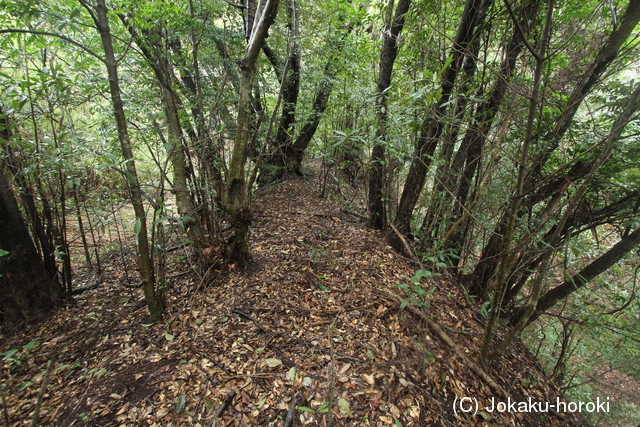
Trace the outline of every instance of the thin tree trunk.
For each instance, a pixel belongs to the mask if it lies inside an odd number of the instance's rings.
[[[140,271],[142,276],[143,290],[148,309],[152,320],[162,320],[163,308],[156,297],[155,281],[147,232],[147,222],[140,184],[138,179],[134,157],[130,141],[125,114],[121,98],[117,67],[107,15],[107,8],[104,0],[98,0],[95,7],[91,6],[83,0],[80,0],[83,5],[93,16],[100,35],[105,55],[105,63],[107,70],[113,109],[120,143],[123,155],[126,161],[126,170],[128,174],[131,202],[135,213],[138,243]]]
[[[301,52],[299,26],[298,17],[295,0],[291,0],[288,9],[292,46],[288,55],[289,70],[284,78],[285,84],[282,94],[282,112],[280,122],[274,144],[276,149],[291,144],[293,136],[293,125],[295,121],[295,116],[300,87]]]
[[[398,38],[404,26],[405,16],[411,4],[411,0],[399,0],[394,13],[393,20],[389,19],[385,24],[385,28],[383,32],[383,42],[381,50],[376,100],[376,110],[377,120],[376,137],[370,160],[369,187],[368,194],[369,214],[368,225],[375,229],[382,229],[386,227],[387,219],[384,184],[385,178],[386,133],[388,109],[387,100],[388,96],[387,91],[390,87],[393,68],[398,51]],[[390,9],[392,5],[390,1]]]
[[[74,185],[73,195],[75,208],[76,212],[76,216],[78,223],[79,231],[82,242],[85,259],[87,267],[91,267],[91,257],[85,231],[81,213],[81,208],[79,203],[78,192],[78,188]]]
[[[482,360],[487,361],[493,338],[493,330],[499,315],[506,290],[505,276],[510,258],[510,247],[512,243],[517,217],[523,193],[524,182],[527,170],[529,152],[532,141],[535,116],[538,106],[541,81],[543,68],[550,39],[554,5],[554,0],[550,0],[548,4],[545,22],[539,48],[535,52],[527,45],[531,50],[531,54],[535,57],[536,63],[533,86],[529,106],[525,135],[522,147],[522,153],[519,160],[518,173],[514,197],[508,211],[508,221],[504,239],[505,241],[504,250],[500,257],[490,313],[485,330],[481,353]]]
[[[560,240],[564,227],[581,202],[597,172],[610,157],[615,145],[632,116],[638,108],[638,100],[640,96],[640,85],[639,83],[629,98],[624,110],[614,124],[595,163],[592,167],[590,172],[572,196],[567,208],[558,223],[556,231],[551,238],[548,246],[543,254],[543,258],[537,271],[529,300],[523,309],[522,314],[513,328],[495,352],[494,357],[501,355],[505,350],[528,324],[531,317],[537,310],[543,282],[548,273],[551,259]],[[631,245],[637,245],[638,236],[625,240],[616,248],[621,251]],[[605,260],[602,265],[618,256],[620,252],[613,251]],[[597,267],[589,274],[599,271]]]
[[[449,64],[443,74],[441,81],[441,96],[432,107],[428,117],[423,121],[420,133],[414,153],[394,222],[395,225],[402,234],[408,234],[410,230],[410,221],[419,197],[426,180],[426,176],[443,129],[445,116],[458,73],[462,65],[465,54],[475,38],[480,35],[478,30],[482,27],[481,23],[484,19],[488,8],[492,4],[493,0],[467,0],[449,59]]]

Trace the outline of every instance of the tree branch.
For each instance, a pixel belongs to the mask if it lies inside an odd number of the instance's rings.
[[[29,34],[48,36],[56,37],[65,41],[75,46],[80,48],[105,64],[105,59],[93,51],[89,48],[78,42],[70,38],[60,34],[46,31],[42,31],[10,28],[11,29],[0,29],[0,34],[16,33]]]

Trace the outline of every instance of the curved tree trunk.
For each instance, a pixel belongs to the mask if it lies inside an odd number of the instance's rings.
[[[621,260],[627,254],[640,245],[640,228],[639,228],[624,237],[610,249],[562,284],[548,291],[541,296],[534,312],[528,320],[527,325],[536,320],[539,316],[576,291],[582,288],[599,275],[607,270]],[[509,323],[514,326],[520,321],[525,312],[524,306],[514,311]]]

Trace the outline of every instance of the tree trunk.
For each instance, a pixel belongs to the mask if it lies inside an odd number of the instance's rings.
[[[248,43],[243,57],[240,61],[240,78],[236,133],[227,179],[226,189],[223,200],[223,204],[231,218],[234,233],[228,241],[225,248],[225,254],[229,262],[236,262],[242,265],[250,259],[248,239],[249,227],[251,223],[251,214],[247,199],[248,199],[245,176],[245,166],[251,126],[251,109],[252,99],[251,94],[257,66],[257,59],[268,30],[277,13],[278,0],[266,0],[264,6],[260,10],[259,16],[252,28]]]
[[[159,84],[167,129],[167,139],[168,143],[167,154],[173,168],[173,189],[176,199],[176,206],[179,214],[187,219],[183,221],[190,237],[197,245],[204,235],[199,215],[192,203],[192,195],[189,188],[186,168],[187,164],[182,142],[182,130],[179,117],[176,94],[173,87],[172,70],[164,48],[161,44],[162,38],[160,28],[149,31],[143,31],[143,35],[121,14],[120,18],[125,25],[143,54],[154,73]],[[197,120],[202,113],[199,109],[193,110],[194,104],[191,109]],[[192,80],[187,79],[187,83],[192,83]]]
[[[454,113],[450,119],[449,130],[443,137],[439,157],[439,164],[436,171],[434,189],[431,193],[428,208],[423,220],[422,226],[419,233],[419,252],[425,253],[435,250],[440,250],[439,231],[448,229],[449,194],[453,191],[452,185],[455,179],[451,174],[453,152],[456,145],[463,117],[470,100],[468,96],[461,96],[456,99]],[[480,47],[480,38],[476,37],[468,49],[462,66],[463,78],[458,92],[464,95],[471,93],[473,79],[476,71]],[[484,20],[481,20],[481,25],[484,26]],[[478,31],[484,32],[479,27]]]
[[[532,0],[526,4],[519,14],[522,33],[516,28],[507,46],[507,53],[500,67],[500,73],[493,87],[487,97],[487,102],[478,106],[475,116],[465,134],[461,143],[459,156],[464,158],[462,173],[460,173],[460,168],[452,167],[451,172],[452,176],[459,176],[457,188],[454,198],[452,209],[453,213],[451,223],[455,223],[464,216],[468,196],[474,179],[478,172],[485,142],[494,123],[497,114],[502,103],[512,76],[516,67],[516,61],[523,49],[523,37],[527,37],[532,27],[531,18],[537,13],[541,0]],[[447,245],[456,255],[460,255],[464,245],[465,237],[462,233],[466,227],[458,227],[453,236],[448,240]]]
[[[555,4],[554,0],[549,0],[547,8],[545,21],[540,41],[536,51],[528,45],[531,54],[536,61],[532,91],[529,100],[526,128],[521,150],[522,152],[518,161],[518,174],[513,198],[507,212],[508,220],[504,237],[504,249],[499,259],[495,282],[495,287],[491,301],[491,310],[487,320],[481,352],[481,358],[483,362],[487,362],[493,338],[493,329],[500,313],[506,289],[505,277],[511,256],[510,249],[514,236],[516,221],[520,206],[527,169],[529,153],[533,137],[533,131],[540,94],[540,89],[543,69],[551,36],[551,29]]]
[[[12,328],[25,321],[35,320],[45,311],[52,307],[63,297],[64,293],[60,283],[55,280],[45,271],[42,258],[37,253],[8,182],[0,170],[0,251],[0,295],[0,322],[6,328]]]
[[[264,183],[276,180],[287,174],[294,174],[302,175],[302,171],[301,166],[304,152],[314,136],[324,112],[327,108],[329,99],[333,89],[335,79],[338,69],[336,65],[339,58],[340,51],[353,27],[353,25],[345,25],[340,29],[341,33],[337,41],[334,42],[332,52],[324,68],[324,76],[316,92],[309,117],[303,126],[300,132],[293,143],[287,144],[270,157],[267,163],[273,170],[268,173],[272,176],[262,177],[260,181]]]
[[[161,320],[163,312],[162,303],[156,298],[155,281],[147,232],[147,223],[145,210],[142,197],[142,193],[137,174],[136,167],[127,127],[127,123],[120,92],[117,67],[107,15],[107,8],[104,0],[97,0],[96,7],[91,7],[86,3],[82,3],[95,17],[95,23],[99,32],[105,54],[105,63],[107,70],[113,109],[119,138],[128,176],[131,201],[136,217],[136,228],[139,228],[137,235],[138,241],[140,271],[142,278],[145,299],[152,320]]]
[[[582,288],[599,275],[607,270],[618,262],[635,248],[640,245],[640,228],[639,228],[624,237],[610,249],[562,284],[546,292],[539,300],[535,311],[528,320],[527,325],[536,320],[539,316],[570,295],[574,292]],[[519,322],[525,312],[524,306],[514,311],[509,323],[514,326]]]
[[[288,9],[292,44],[288,58],[288,71],[285,77],[285,84],[282,93],[282,112],[280,122],[274,144],[277,150],[281,147],[291,144],[293,136],[293,125],[295,121],[295,115],[300,86],[301,55],[300,38],[298,18],[295,1],[291,0]]]
[[[173,188],[176,198],[176,205],[178,212],[182,217],[186,217],[183,221],[188,232],[190,239],[194,241],[197,247],[203,235],[199,214],[193,206],[191,192],[188,185],[187,175],[186,160],[182,143],[181,138],[182,133],[177,109],[174,100],[174,93],[161,82],[161,87],[162,97],[168,134],[168,153],[173,169]]]
[[[450,56],[450,62],[443,74],[441,81],[441,95],[422,124],[420,133],[414,153],[394,222],[399,231],[403,234],[409,234],[412,214],[426,180],[426,175],[431,164],[432,158],[443,130],[445,116],[458,73],[462,65],[465,54],[475,38],[480,35],[481,24],[485,17],[488,8],[494,0],[467,0]]]
[[[388,108],[387,103],[387,91],[390,86],[393,68],[398,50],[398,37],[404,26],[405,16],[409,9],[412,0],[399,0],[393,17],[393,21],[389,20],[385,25],[383,40],[380,57],[380,69],[377,84],[376,109],[377,119],[376,139],[372,151],[370,162],[369,185],[368,195],[369,213],[368,225],[375,229],[383,229],[386,225],[387,219],[386,211],[384,182],[385,172],[386,132]]]
[[[583,76],[570,97],[566,108],[557,120],[555,128],[546,134],[543,138],[544,144],[539,144],[543,148],[533,161],[531,168],[525,179],[523,190],[524,194],[533,193],[536,184],[543,181],[541,175],[544,166],[559,144],[561,139],[569,128],[578,109],[584,99],[599,82],[604,73],[618,55],[620,49],[640,20],[640,0],[631,0],[628,5],[620,24],[609,36],[597,56]],[[504,247],[504,233],[507,227],[507,217],[505,214],[496,226],[489,241],[485,246],[481,258],[472,275],[476,292],[483,292],[487,287],[490,279],[494,274],[498,264],[497,260]],[[523,202],[533,206],[534,199]]]

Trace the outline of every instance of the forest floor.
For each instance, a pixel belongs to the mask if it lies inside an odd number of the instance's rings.
[[[191,272],[187,249],[172,252],[168,274],[172,279],[166,293],[167,310],[164,322],[150,325],[140,291],[123,286],[135,275],[133,254],[127,255],[124,269],[120,253],[112,252],[104,262],[101,287],[78,295],[74,302],[58,310],[48,320],[1,339],[2,364],[0,425],[21,426],[31,423],[39,393],[44,390],[38,425],[67,426],[452,426],[554,426],[583,425],[573,414],[488,412],[493,403],[507,400],[497,389],[501,388],[512,401],[555,402],[560,392],[547,382],[539,365],[519,343],[497,362],[483,369],[490,378],[480,378],[478,350],[482,342],[484,319],[459,287],[440,277],[422,281],[428,303],[421,309],[402,308],[393,295],[407,296],[396,286],[409,283],[416,270],[410,261],[393,251],[381,233],[365,228],[361,218],[341,205],[318,197],[315,177],[291,179],[260,191],[253,205],[254,221],[251,239],[253,261],[245,271],[230,265],[211,272],[206,280]],[[478,414],[454,411],[454,402],[465,397],[479,401]],[[77,272],[77,286],[96,281],[95,272]],[[440,334],[426,323],[424,314],[440,325]],[[446,335],[457,345],[455,350],[441,336]]]

